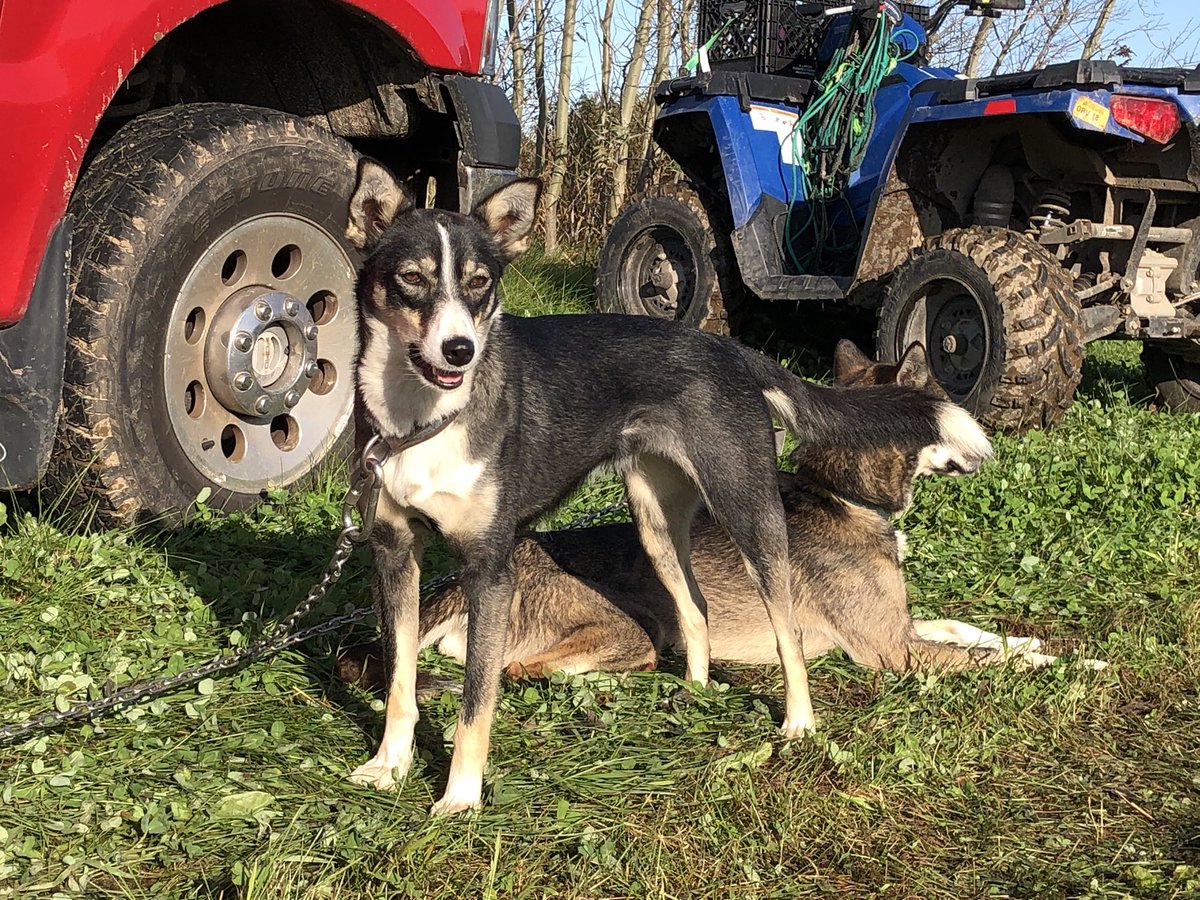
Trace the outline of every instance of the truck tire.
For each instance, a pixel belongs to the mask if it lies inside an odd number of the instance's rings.
[[[1171,353],[1155,345],[1148,344],[1143,346],[1142,357],[1148,379],[1155,387],[1157,398],[1161,405],[1173,412],[1200,412],[1200,361]]]
[[[598,304],[605,311],[674,319],[712,333],[727,334],[732,332],[731,319],[737,313],[742,289],[727,228],[722,229],[692,185],[677,182],[664,184],[630,198],[612,223],[598,259],[596,285]]]
[[[877,348],[880,360],[895,362],[914,339],[926,344],[933,372],[951,396],[989,428],[1016,433],[1057,423],[1069,406],[1082,374],[1083,346],[1079,304],[1070,283],[1054,258],[1028,238],[1000,228],[973,227],[951,230],[930,240],[924,249],[897,270],[885,293],[879,313]]]
[[[354,186],[356,154],[346,142],[293,116],[256,107],[196,103],[143,114],[119,130],[89,165],[69,204],[75,219],[64,411],[51,470],[52,485],[98,501],[100,515],[111,524],[179,520],[203,493],[213,508],[249,508],[269,489],[302,483],[316,468],[347,445],[353,398],[351,370],[357,328],[353,289],[357,255],[345,238],[347,199]]]

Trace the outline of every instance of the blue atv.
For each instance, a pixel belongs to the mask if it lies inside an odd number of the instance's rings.
[[[701,7],[701,34],[709,36],[692,71],[656,87],[655,141],[681,168],[684,179],[630,199],[612,225],[598,264],[598,295],[615,311],[672,317],[712,331],[735,331],[739,316],[760,301],[830,301],[877,310],[877,354],[893,361],[913,339],[925,342],[935,374],[951,395],[991,427],[1012,431],[1053,425],[1069,405],[1080,378],[1085,343],[1106,337],[1142,340],[1145,361],[1166,405],[1200,410],[1200,69],[1137,69],[1099,60],[1063,63],[1036,70],[973,80],[927,63],[928,37],[956,4],[982,16],[1024,8],[1024,0],[947,0],[934,10],[882,0],[794,4],[781,0],[709,1]]]

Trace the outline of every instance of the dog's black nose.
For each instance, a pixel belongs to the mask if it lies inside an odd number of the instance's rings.
[[[466,366],[473,358],[475,349],[472,341],[464,337],[454,337],[444,341],[442,348],[443,355],[447,362],[455,366]]]

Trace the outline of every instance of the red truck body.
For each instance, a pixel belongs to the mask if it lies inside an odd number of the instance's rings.
[[[338,451],[349,427],[352,402],[354,254],[343,231],[356,157],[366,153],[391,168],[420,202],[462,212],[516,173],[521,129],[506,93],[485,78],[492,66],[500,0],[0,0],[0,491],[40,487],[84,505],[93,498],[110,521],[129,523],[183,515],[203,493],[228,508],[247,508],[272,489],[298,483]],[[253,331],[255,385],[279,394],[279,410],[264,392],[248,406],[235,391],[249,388],[241,356],[223,356],[235,320]],[[202,261],[217,253],[259,261],[242,282],[242,268],[194,289]],[[257,298],[274,310],[267,319],[241,320]],[[176,313],[199,325],[180,339]],[[285,251],[295,264],[276,264]]]
[[[153,46],[181,24],[218,3],[213,0],[123,0],[119,3],[99,3],[94,0],[2,0],[0,7],[0,201],[0,327],[18,322],[26,311],[38,268],[52,231],[63,214],[96,126],[124,79]],[[396,32],[429,69],[478,74],[482,68],[487,7],[481,0],[355,0],[348,4]]]

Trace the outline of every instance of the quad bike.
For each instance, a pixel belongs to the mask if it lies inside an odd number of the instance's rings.
[[[1084,344],[1100,338],[1137,339],[1163,400],[1172,407],[1200,410],[1200,70],[1124,68],[1107,61],[1079,61],[987,78],[967,78],[927,63],[927,38],[957,4],[980,16],[1024,8],[1024,0],[947,0],[934,10],[887,0],[792,5],[770,0],[731,4],[710,0],[701,9],[701,33],[709,35],[695,71],[658,85],[655,142],[680,166],[686,180],[631,198],[615,220],[599,257],[598,294],[613,310],[673,317],[710,330],[729,331],[739,313],[757,301],[830,301],[877,310],[879,358],[895,360],[912,339],[926,342],[934,372],[952,396],[992,427],[1011,431],[1050,426],[1063,415],[1080,380]]]

